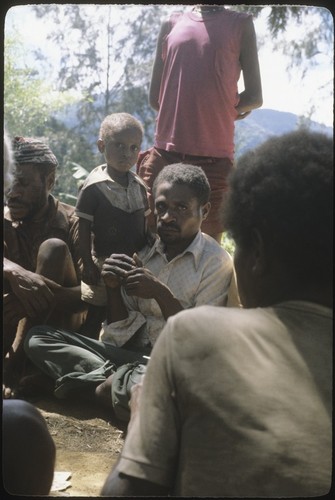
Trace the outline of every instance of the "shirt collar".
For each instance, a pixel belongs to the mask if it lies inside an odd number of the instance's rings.
[[[107,169],[107,164],[102,164],[91,171],[84,184],[81,189],[83,189],[93,184],[104,182],[108,181],[112,183],[116,183],[115,182],[109,175]]]
[[[90,174],[83,186],[83,189],[93,184],[107,181],[114,184],[118,187],[118,183],[112,179],[108,173],[107,168],[107,164],[102,164],[94,169]],[[138,177],[135,173],[130,170],[128,172],[128,180],[129,184],[137,181]]]
[[[175,260],[180,258],[187,253],[193,254],[194,259],[194,264],[197,271],[204,248],[205,244],[205,240],[204,236],[200,230],[199,230],[196,236],[188,247],[180,254],[170,261],[171,263]],[[152,247],[148,251],[142,260],[144,266],[157,252],[168,264],[164,251],[164,245],[160,238],[157,238]]]

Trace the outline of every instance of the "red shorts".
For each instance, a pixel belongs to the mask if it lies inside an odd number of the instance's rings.
[[[185,155],[181,153],[166,151],[154,147],[140,154],[137,166],[137,174],[144,180],[148,187],[149,195],[149,202],[151,210],[151,214],[149,218],[149,226],[155,227],[154,208],[154,204],[152,194],[152,187],[155,179],[161,170],[167,165],[175,163],[185,163],[200,166],[204,171],[208,179],[210,185],[211,191],[210,199],[211,207],[209,215],[203,223],[201,228],[203,232],[211,235],[223,232],[224,228],[222,222],[221,207],[224,195],[227,190],[227,177],[233,169],[233,161],[228,158],[217,158]]]

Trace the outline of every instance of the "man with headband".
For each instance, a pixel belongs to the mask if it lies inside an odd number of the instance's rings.
[[[55,181],[55,175],[58,162],[54,154],[46,144],[33,138],[16,137],[13,142],[13,149],[15,166],[12,183],[5,194],[7,201],[4,212],[4,338],[5,374],[3,389],[3,397],[13,397],[14,380],[23,375],[23,352],[20,347],[27,329],[36,324],[47,323],[57,327],[64,327],[77,330],[82,322],[83,306],[80,297],[80,260],[78,252],[78,220],[74,213],[74,208],[59,201],[51,194]]]

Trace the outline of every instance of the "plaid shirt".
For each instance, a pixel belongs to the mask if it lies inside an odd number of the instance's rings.
[[[168,262],[165,255],[162,242],[158,239],[152,247],[147,247],[138,254],[144,264],[161,282],[168,286],[172,293],[185,309],[196,307],[204,304],[219,306],[226,305],[229,286],[233,275],[233,261],[227,252],[211,238],[199,231],[194,240],[184,252]],[[120,347],[139,331],[139,341],[142,346],[153,346],[165,323],[161,310],[155,299],[145,299],[128,296],[122,288],[123,299],[129,312],[128,318],[124,320],[110,324],[104,323],[102,329],[100,340]]]

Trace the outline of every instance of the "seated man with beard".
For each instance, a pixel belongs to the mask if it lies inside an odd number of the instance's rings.
[[[39,140],[32,138],[16,137],[13,142],[14,165],[12,182],[6,190],[5,195],[7,202],[4,212],[4,334],[5,376],[2,394],[7,398],[15,395],[14,386],[23,373],[23,354],[22,343],[27,330],[34,325],[48,322],[49,325],[78,329],[82,321],[84,306],[81,300],[80,289],[80,260],[78,250],[78,220],[74,213],[75,208],[58,201],[51,193],[55,180],[55,174],[58,161],[48,146]]]

